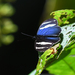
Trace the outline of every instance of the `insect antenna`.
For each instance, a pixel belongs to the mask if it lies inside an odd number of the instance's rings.
[[[32,36],[21,32],[21,34],[22,34],[26,36],[30,37],[34,39],[37,37],[33,36]]]

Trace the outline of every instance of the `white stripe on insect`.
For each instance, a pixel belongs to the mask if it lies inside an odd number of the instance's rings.
[[[51,23],[51,21],[47,22],[43,22],[41,25]]]
[[[55,22],[57,20],[52,20]]]
[[[49,44],[53,44],[50,42],[36,42],[36,44],[46,45]]]
[[[49,47],[36,47],[36,49],[42,49],[47,48]]]
[[[50,27],[57,25],[55,24],[49,24],[45,26],[40,28],[41,29],[47,28]]]

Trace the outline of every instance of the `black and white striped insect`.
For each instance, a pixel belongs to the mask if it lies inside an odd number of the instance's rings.
[[[35,49],[38,51],[43,52],[50,48],[56,43],[60,41],[60,39],[59,35],[61,31],[61,28],[59,27],[56,19],[49,19],[45,21],[40,25],[40,26],[37,32],[37,35],[35,37],[25,34],[23,35],[31,36],[29,37],[35,38]]]

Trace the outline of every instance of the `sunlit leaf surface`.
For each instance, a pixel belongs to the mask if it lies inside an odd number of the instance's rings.
[[[51,16],[52,14],[53,18],[57,19],[59,27],[60,26],[64,24],[68,24],[71,23],[67,20],[74,18],[72,17],[75,17],[75,10],[71,9],[72,10],[66,9],[65,10],[61,10],[55,11],[50,14]]]
[[[55,62],[51,63],[50,59],[46,65],[46,67],[47,65],[46,70],[50,71],[48,72],[56,75],[75,75],[75,66],[74,68],[75,62],[74,64],[75,60],[75,34],[74,36],[75,32],[75,23],[65,26],[61,27],[62,31],[61,33],[63,34],[63,38],[61,42],[62,48],[63,46],[61,53],[59,53],[58,57],[60,58],[53,61]],[[49,64],[50,62],[50,66]]]

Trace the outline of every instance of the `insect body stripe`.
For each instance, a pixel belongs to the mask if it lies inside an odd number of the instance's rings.
[[[49,42],[36,42],[36,44],[44,45],[51,44],[53,43]]]
[[[36,47],[36,49],[42,49],[47,48],[49,47]]]
[[[41,29],[47,28],[50,27],[57,25],[55,24],[49,24],[45,26],[40,28]]]
[[[49,22],[45,22],[40,25],[42,25],[47,24],[52,22],[50,20]]]

